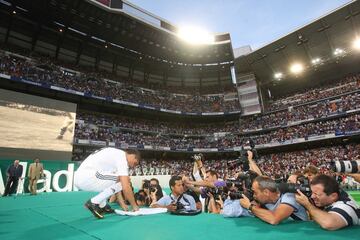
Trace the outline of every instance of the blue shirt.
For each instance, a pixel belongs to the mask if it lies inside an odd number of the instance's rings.
[[[265,204],[265,207],[269,210],[273,211],[274,210],[281,204],[286,204],[293,208],[294,210],[289,219],[296,220],[306,221],[308,220],[308,216],[306,210],[303,206],[296,202],[295,195],[294,193],[283,193],[285,194],[281,194],[280,198],[278,199],[276,203],[271,203]]]
[[[253,217],[253,216],[248,210],[243,208],[240,204],[240,202],[241,201],[237,200],[226,199],[224,203],[222,214],[225,217],[235,217],[248,216]]]
[[[186,210],[196,210],[196,204],[194,199],[192,196],[185,194],[183,194],[180,200],[178,201],[184,205]],[[155,203],[161,206],[167,206],[177,201],[179,199],[172,194],[164,196]]]

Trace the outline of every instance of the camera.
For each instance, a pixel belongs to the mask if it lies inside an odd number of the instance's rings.
[[[259,175],[257,173],[252,171],[248,171],[247,173],[243,173],[238,175],[237,179],[233,180],[227,180],[226,182],[226,186],[228,189],[227,194],[231,200],[241,199],[243,194],[247,197],[252,201],[254,199],[253,197],[252,184],[253,180]]]
[[[220,196],[222,199],[226,199],[227,197],[228,192],[228,188],[224,186],[225,187],[213,188],[205,188],[202,193],[201,192],[202,197],[207,198],[209,193],[213,195],[214,199],[220,199]]]
[[[230,169],[233,169],[237,167],[238,166],[242,166],[242,168],[244,171],[248,171],[250,169],[247,150],[242,146],[239,157],[234,161],[230,167]],[[257,159],[258,155],[256,150],[255,147],[255,142],[251,139],[249,139],[247,143],[249,143],[250,147],[250,150],[253,154],[253,158],[256,159]]]
[[[331,167],[334,172],[343,173],[360,173],[360,160],[349,161],[349,160],[347,161],[335,161],[331,162]]]
[[[202,153],[197,153],[199,154],[195,154],[192,156],[191,157],[192,160],[195,161],[203,160],[204,156]]]
[[[185,209],[184,203],[183,205],[180,201],[177,201],[176,204],[176,211],[179,211]]]
[[[312,193],[311,191],[309,179],[303,176],[299,177],[298,176],[297,182],[299,183],[281,183],[277,184],[277,186],[280,192],[283,193],[297,193],[297,190],[299,190],[308,197],[310,197]]]

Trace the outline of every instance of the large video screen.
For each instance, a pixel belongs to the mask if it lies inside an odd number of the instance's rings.
[[[73,143],[74,129],[76,117],[76,104],[25,94],[17,92],[0,89],[0,148],[22,149],[41,150],[65,152],[72,153]]]

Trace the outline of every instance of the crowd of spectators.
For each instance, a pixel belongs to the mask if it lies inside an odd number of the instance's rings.
[[[289,127],[280,128],[264,132],[260,132],[250,135],[235,131],[221,136],[208,132],[208,135],[196,135],[197,132],[192,132],[191,129],[184,126],[162,122],[156,124],[148,120],[130,121],[125,118],[106,118],[102,115],[91,115],[87,114],[83,115],[79,114],[75,129],[75,139],[82,139],[121,143],[132,145],[142,145],[167,147],[180,149],[197,148],[229,148],[243,145],[249,138],[253,139],[256,144],[281,143],[290,140],[302,138],[306,139],[312,136],[328,134],[335,134],[347,132],[352,132],[360,130],[360,115],[356,114],[350,115],[340,118],[324,121],[311,122]],[[199,132],[205,133],[207,129],[211,129],[212,125],[205,126],[205,129]],[[171,135],[176,130],[178,135]]]
[[[265,175],[270,176],[275,179],[281,178],[286,179],[290,174],[300,170],[302,171],[309,166],[315,166],[319,169],[320,173],[331,174],[331,161],[354,160],[360,160],[360,144],[349,144],[339,146],[318,148],[298,151],[276,153],[265,155],[261,155],[255,160]],[[142,175],[185,175],[190,176],[194,164],[192,160],[188,159],[181,160],[161,159],[143,159],[141,165],[130,171],[131,176]],[[214,170],[218,173],[220,178],[225,179],[232,177],[241,170],[241,166],[234,165],[234,159],[224,159],[220,160],[208,159],[205,158],[204,165],[207,170]],[[77,160],[82,160],[87,157],[83,155],[77,155]]]
[[[331,161],[354,160],[360,160],[360,144],[350,144],[342,146],[327,147],[289,152],[276,153],[267,155],[260,155],[256,161],[264,174],[273,178],[274,179],[284,178],[297,171],[302,171],[309,166],[316,166],[319,170],[320,173],[328,174],[332,174],[331,165]],[[144,162],[130,173],[133,175],[163,175],[168,173],[171,175],[190,175],[194,163],[190,160],[180,160],[176,161],[172,160],[163,160],[149,159],[142,161]],[[233,177],[241,168],[241,166],[234,166],[231,160],[213,160],[209,159],[204,161],[205,170],[214,170],[219,174],[220,178],[225,179]]]
[[[49,58],[41,57],[34,57],[30,59],[26,59],[2,53],[0,53],[0,72],[11,75],[28,79],[32,81],[78,91],[102,97],[116,99],[144,105],[178,111],[189,112],[223,112],[240,111],[240,106],[237,99],[227,100],[221,95],[212,96],[208,95],[200,95],[199,88],[195,88],[163,86],[162,84],[154,83],[146,84],[146,87],[154,88],[157,90],[152,90],[144,87],[144,83],[134,80],[129,81],[102,70],[95,71],[86,67],[80,67]],[[307,106],[295,106],[311,101],[318,100],[354,91],[360,88],[360,74],[350,75],[332,85],[327,84],[326,87],[321,87],[309,90],[305,92],[289,96],[272,102],[268,111],[278,110],[282,109],[283,111],[272,113],[258,117],[259,122],[250,120],[252,126],[244,125],[244,129],[265,128],[285,124],[289,121],[293,121],[302,120],[307,118],[327,115],[336,112],[344,111],[355,106],[359,106],[359,98],[357,92],[347,96],[341,96],[336,100],[325,100],[314,105],[310,108]],[[235,92],[234,88],[230,88],[206,87],[211,92],[216,90]],[[60,66],[82,71],[87,73],[71,74],[63,70]],[[277,121],[267,121],[268,118],[274,120],[274,116]],[[180,92],[184,94],[173,94],[173,92]],[[117,81],[108,81],[108,79],[114,79]],[[201,90],[203,94],[205,88]]]
[[[240,111],[239,101],[236,99],[226,101],[223,95],[193,95],[175,94],[165,91],[160,91],[142,88],[126,82],[116,82],[106,80],[105,77],[110,77],[100,72],[90,72],[78,74],[72,74],[62,69],[46,58],[27,60],[17,57],[4,54],[0,56],[0,72],[6,74],[27,79],[31,81],[78,91],[90,95],[94,95],[106,98],[121,100],[133,103],[177,111],[190,112],[223,112]]]
[[[321,173],[329,173],[331,166],[331,161],[354,160],[360,160],[360,144],[349,144],[347,145],[337,146],[331,147],[327,147],[305,150],[296,151],[292,152],[284,152],[261,156],[259,162],[259,166],[263,171],[266,175],[271,176],[275,179],[279,177],[279,173],[284,174],[289,174],[294,172],[298,170],[302,170],[306,167],[310,165],[315,166],[319,169]]]
[[[291,95],[278,99],[272,102],[267,110],[270,111],[274,111],[292,106],[293,106],[320,99],[328,98],[348,92],[353,91],[360,88],[360,74],[356,74],[354,75],[348,76],[339,81],[335,83],[327,83],[320,87],[309,89],[302,90],[302,92],[296,94],[292,93]]]
[[[256,129],[265,129],[274,127],[279,126],[285,126],[297,121],[302,121],[310,119],[315,119],[342,113],[349,110],[360,109],[360,92],[349,94],[335,99],[322,101],[309,105],[300,106],[291,108],[281,111],[255,116],[246,117],[241,119],[240,130],[245,131],[253,131]]]

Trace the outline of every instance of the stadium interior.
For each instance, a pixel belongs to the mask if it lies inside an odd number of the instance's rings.
[[[204,155],[204,167],[218,171],[219,178],[226,179],[243,170],[242,166],[231,166],[243,149],[257,149],[256,161],[263,173],[275,179],[286,179],[291,173],[303,170],[310,165],[316,166],[322,174],[333,174],[331,166],[332,161],[360,161],[360,71],[359,67],[360,49],[360,1],[353,1],[254,51],[249,47],[233,49],[230,33],[217,33],[208,38],[191,39],[175,25],[125,0],[0,0],[0,132],[4,139],[0,141],[0,177],[6,182],[6,166],[15,159],[27,162],[36,157],[43,160],[45,166],[53,164],[52,182],[58,170],[72,171],[91,153],[105,147],[140,150],[143,159],[140,165],[130,171],[131,177],[148,180],[152,176],[190,175],[194,163],[192,156],[199,153]],[[197,221],[195,216],[189,221],[169,215],[163,218],[159,215],[140,218],[106,218],[100,226],[94,221],[86,221],[88,214],[77,209],[89,193],[68,191],[67,184],[60,183],[60,192],[39,194],[36,198],[27,199],[27,189],[20,189],[13,199],[0,199],[0,234],[7,239],[29,239],[34,233],[41,238],[109,239],[125,237],[129,239],[194,239],[194,234],[199,238],[216,239],[223,237],[257,237],[262,239],[295,238],[323,239],[328,238],[343,239],[360,234],[360,226],[331,234],[320,229],[313,223],[306,223],[297,230],[299,224],[280,224],[277,229],[255,219],[227,220],[219,224],[218,216],[201,214]],[[348,182],[345,176],[343,184],[360,203],[360,183]],[[189,231],[194,225],[200,226],[197,233]],[[180,226],[184,226],[173,236],[172,230]],[[118,229],[129,229],[124,236]],[[150,228],[159,230],[150,233]],[[247,224],[251,227],[239,228]]]

